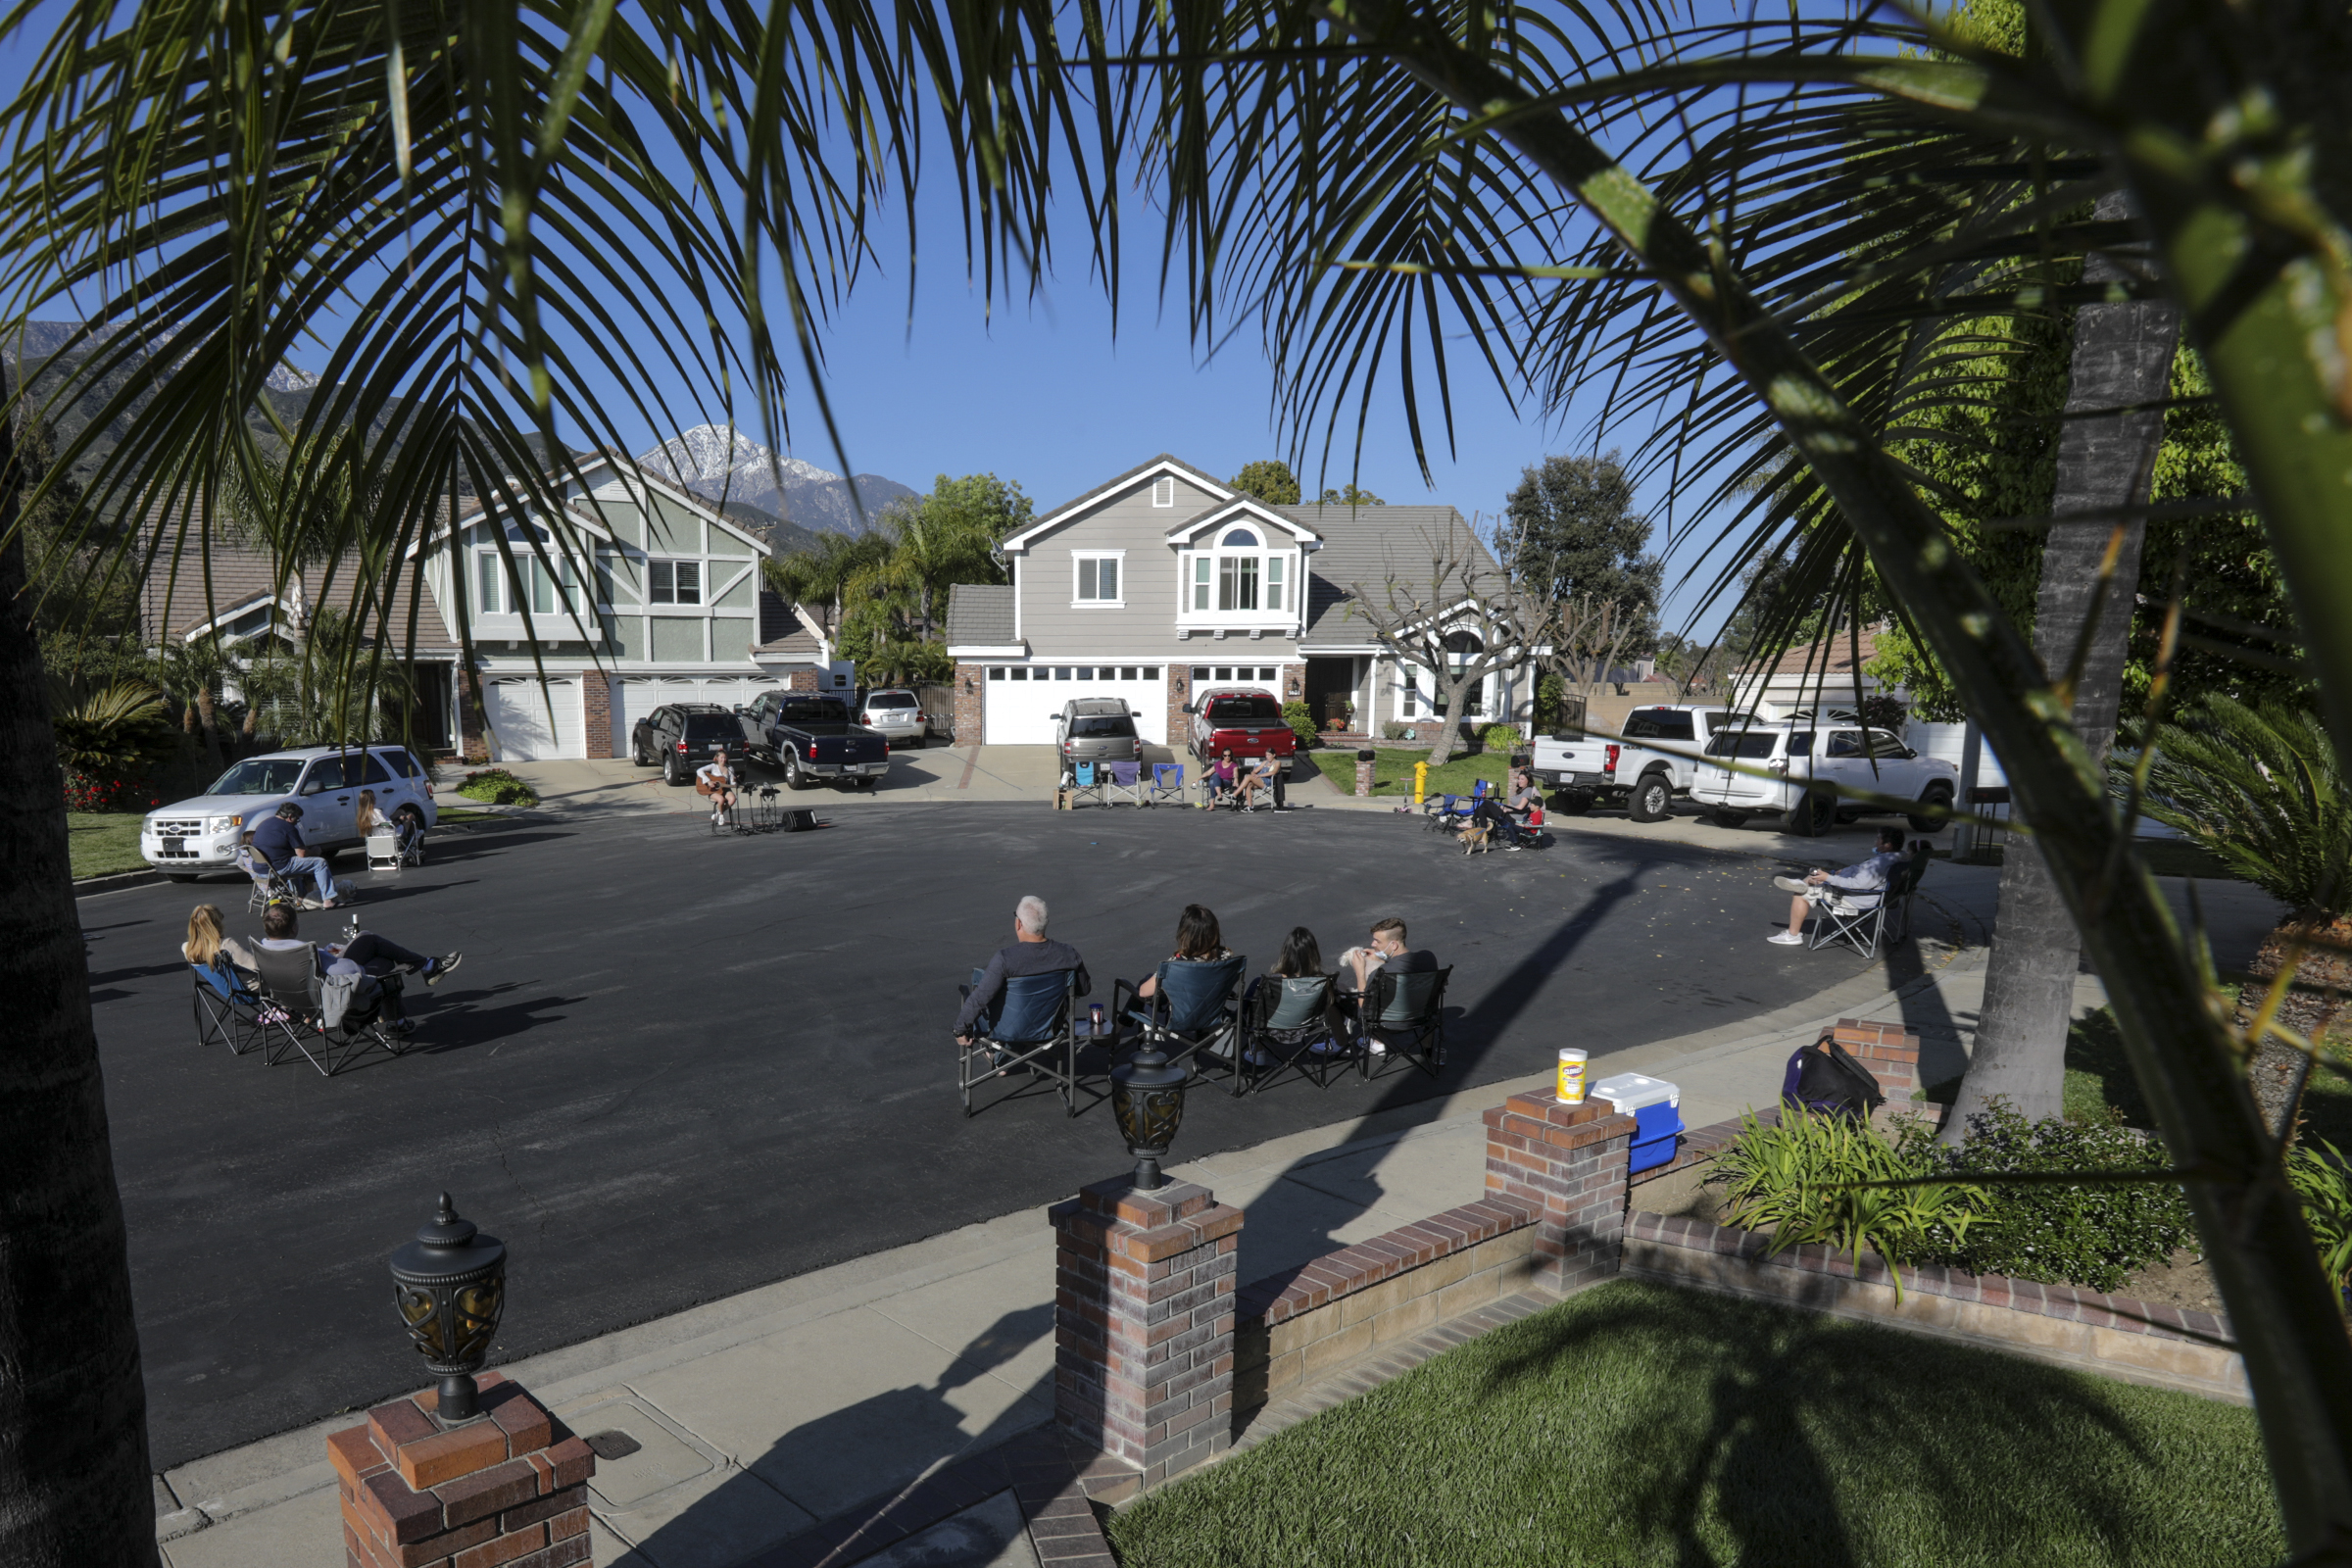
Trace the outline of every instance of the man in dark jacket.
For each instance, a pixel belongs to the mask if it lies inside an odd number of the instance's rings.
[[[960,1045],[971,1045],[978,1020],[1003,993],[1007,977],[1076,971],[1075,995],[1086,996],[1092,988],[1081,955],[1072,947],[1047,938],[1048,908],[1043,899],[1028,895],[1017,904],[1013,942],[1001,950],[991,958],[979,982],[970,989],[954,1030]]]
[[[299,805],[288,801],[251,830],[251,843],[257,855],[274,870],[295,881],[306,875],[314,879],[317,903],[321,906],[334,906],[340,896],[324,858],[306,855],[297,824],[304,812]]]

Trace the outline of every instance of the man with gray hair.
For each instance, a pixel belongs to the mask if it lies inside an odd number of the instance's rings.
[[[1082,958],[1073,947],[1047,938],[1049,911],[1044,900],[1033,895],[1022,898],[1016,906],[1014,942],[1000,950],[990,960],[978,984],[971,988],[957,1020],[955,1032],[959,1044],[970,1045],[976,1021],[1003,993],[1006,977],[1075,970],[1077,996],[1087,996],[1092,986]]]

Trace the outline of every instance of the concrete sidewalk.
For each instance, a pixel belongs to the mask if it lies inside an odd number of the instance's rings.
[[[1050,1419],[1054,1234],[1038,1207],[786,1281],[505,1367],[583,1435],[621,1434],[594,1480],[594,1562],[644,1568],[721,1568]],[[1173,1172],[1249,1210],[1239,1269],[1244,1283],[1478,1197],[1484,1182],[1484,1110],[1545,1077],[1499,1083],[1185,1162]],[[1596,1071],[1643,1070],[1681,1085],[1685,1122],[1698,1127],[1774,1100],[1788,1053],[1839,1015],[1898,1021],[1923,1034],[1923,1082],[1936,1083],[1963,1067],[1982,1002],[1984,950],[1968,932],[1989,916],[1995,873],[1938,866],[1920,940],[1846,982],[1773,1013],[1607,1054]],[[185,1465],[157,1480],[158,1530],[172,1568],[288,1568],[333,1560],[340,1530],[324,1436],[358,1419],[351,1413]],[[2234,884],[2206,900],[2225,961],[2249,955],[2274,916],[2269,902]],[[1031,1563],[1024,1539],[999,1554],[935,1560]],[[2083,975],[2076,992],[2079,1010],[2104,1002],[2098,980]],[[1328,1092],[1335,1115],[1348,1106],[1347,1081]],[[1274,1093],[1317,1094],[1296,1080]],[[1106,1143],[1103,1174],[1122,1163]]]

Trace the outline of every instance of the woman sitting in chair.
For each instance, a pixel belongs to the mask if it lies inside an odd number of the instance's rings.
[[[1251,982],[1250,997],[1269,983],[1279,987],[1286,980],[1328,981],[1329,977],[1324,968],[1317,939],[1308,927],[1295,927],[1284,939],[1276,961],[1266,974]],[[1294,1019],[1286,1015],[1286,1000],[1276,1000],[1266,1017],[1266,1027],[1273,1029],[1303,1029],[1322,1025],[1327,1037],[1311,1047],[1318,1055],[1334,1050],[1339,1043],[1329,1035],[1330,991],[1323,989],[1323,1003],[1312,1017]],[[1245,1058],[1250,1066],[1264,1066],[1271,1060],[1264,1052],[1252,1046]]]
[[[1171,959],[1182,961],[1215,961],[1233,956],[1222,943],[1219,922],[1213,912],[1200,905],[1187,905],[1180,916]],[[1149,999],[1155,994],[1157,977],[1155,973],[1142,981],[1134,994],[1139,998]]]
[[[1221,753],[1219,760],[1209,767],[1203,777],[1208,793],[1208,803],[1212,808],[1233,795],[1239,786],[1238,774],[1231,751],[1227,749]]]
[[[194,906],[188,918],[183,956],[188,963],[200,967],[213,967],[219,957],[224,956],[236,967],[250,971],[256,967],[252,953],[241,944],[225,935],[222,912],[218,906],[208,904]]]

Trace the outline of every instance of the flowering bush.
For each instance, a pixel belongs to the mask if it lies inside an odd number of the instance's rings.
[[[149,782],[115,776],[98,776],[73,771],[67,775],[64,794],[69,812],[130,812],[147,810],[161,805],[160,797]]]

